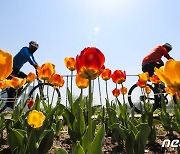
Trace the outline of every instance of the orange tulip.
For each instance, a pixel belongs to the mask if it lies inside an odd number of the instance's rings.
[[[39,78],[43,79],[41,80],[45,80],[49,81],[49,80],[54,73],[55,75],[55,65],[51,63],[46,63],[44,64],[40,67],[37,68],[37,70]]]
[[[149,76],[148,72],[144,72],[146,73],[138,74],[139,78],[140,81],[143,82],[147,82],[149,78]]]
[[[0,50],[0,81],[5,79],[11,74],[12,70],[13,59],[12,55],[8,52],[6,52],[1,49]]]
[[[149,86],[145,86],[145,90],[146,94],[150,94],[151,92],[151,88]]]
[[[104,69],[100,75],[101,78],[106,81],[110,79],[111,77],[111,70],[107,68],[105,69]]]
[[[161,81],[158,77],[157,75],[152,75],[154,76],[150,77],[150,81],[155,84],[159,84]]]
[[[6,89],[8,85],[7,86],[6,80],[2,80],[4,81],[0,81],[0,89],[5,90]]]
[[[51,78],[50,80],[51,84],[57,87],[62,87],[63,86],[65,81],[64,80],[62,76],[58,74],[54,74]]]
[[[143,82],[139,79],[137,83],[136,82],[137,86],[138,86],[142,88],[146,86],[147,84],[147,82]]]
[[[126,81],[126,72],[124,71],[119,70],[115,70],[113,74],[111,76],[113,82],[117,84],[120,84]]]
[[[34,100],[28,100],[27,103],[27,105],[29,109],[32,108],[35,103]]]
[[[22,79],[23,78],[14,77],[10,80],[7,80],[6,83],[11,87],[15,89],[21,88],[26,82],[26,78]]]
[[[30,83],[34,81],[37,77],[36,76],[33,72],[30,72],[27,76],[27,82]]]
[[[76,68],[76,62],[75,58],[71,57],[68,58],[67,56],[64,60],[64,63],[67,68],[71,71],[74,71]]]
[[[127,88],[125,87],[121,88],[120,89],[120,93],[124,95],[128,94],[127,93]]]
[[[116,88],[112,91],[112,92],[115,97],[118,97],[120,94],[120,90]]]
[[[77,87],[81,89],[82,88],[87,88],[89,84],[89,80],[87,79],[81,78],[77,73],[76,76],[76,83]]]
[[[93,80],[97,78],[101,72],[103,67],[104,67],[105,58],[101,51],[97,48],[93,47],[88,47],[81,51],[80,55],[77,55],[76,58],[76,63],[77,73],[83,78],[89,79]]]

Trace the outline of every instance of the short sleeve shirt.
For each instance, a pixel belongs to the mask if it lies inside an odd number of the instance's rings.
[[[158,46],[156,47],[151,51],[150,52],[143,60],[142,63],[149,62],[153,62],[158,63],[156,62],[161,62],[161,60],[162,56],[166,57],[168,60],[170,57],[167,50],[162,46]]]

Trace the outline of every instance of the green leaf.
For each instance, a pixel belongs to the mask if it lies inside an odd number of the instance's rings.
[[[139,130],[135,137],[135,146],[134,144],[135,149],[135,153],[142,154],[144,154],[144,152],[146,144],[150,131],[150,129],[147,123],[142,123],[138,126],[136,126],[140,129]]]
[[[30,130],[30,134],[28,134],[29,146],[28,144],[29,149],[29,153],[38,154],[38,151],[36,142],[36,138],[37,138],[35,134],[36,129],[32,128]]]
[[[118,119],[116,115],[116,111],[111,107],[110,108],[106,108],[107,110],[108,115],[110,124],[111,125],[118,122]]]
[[[72,108],[73,101],[71,96],[71,92],[70,92],[69,88],[67,88],[68,98],[69,103],[71,108]]]
[[[135,126],[131,121],[128,121],[130,127],[130,131],[131,129],[135,135],[138,133],[138,130]]]
[[[110,107],[110,104],[108,99],[106,99],[106,108]]]
[[[42,133],[42,138],[40,143],[39,144],[39,154],[43,154],[47,153],[50,148],[52,147],[53,143],[54,134],[52,130],[45,130],[43,134]]]
[[[153,125],[158,125],[163,123],[159,120],[157,119],[156,119],[153,120]]]
[[[82,99],[82,92],[80,95],[75,101],[72,105],[72,111],[73,115],[76,115],[78,111],[78,107],[81,103]]]
[[[99,129],[97,132],[97,133],[91,145],[92,154],[97,154],[95,153],[99,154],[102,153],[102,145],[105,134],[105,125],[103,124]]]
[[[40,100],[41,102],[39,95],[37,94],[36,96],[35,103],[32,109],[33,110],[41,111],[40,110]]]
[[[73,130],[73,125],[75,118],[73,114],[66,108],[64,110],[63,116],[65,119],[67,123],[69,129]]]
[[[82,136],[82,141],[81,142],[84,152],[88,151],[87,150],[88,144],[88,128],[87,128],[85,133],[83,137]]]
[[[122,127],[119,123],[116,123],[112,125],[112,127],[113,133],[112,131],[113,135],[113,138],[118,142],[120,142],[123,138],[124,142],[126,140],[128,135],[128,131],[124,128],[123,129],[123,125]]]
[[[134,147],[135,137],[133,132],[130,131],[128,135],[127,136],[127,137],[125,141],[125,145],[126,153],[129,154],[133,154],[134,153],[134,149],[133,151]]]
[[[77,117],[77,124],[80,126],[78,126],[80,134],[83,135],[85,130],[85,126],[86,128],[85,123],[84,115],[82,109],[78,106],[79,109]]]
[[[7,140],[9,145],[12,150],[14,150],[14,149],[22,146],[23,145],[26,132],[23,130],[15,129],[11,129],[8,135],[7,136]]]
[[[68,152],[62,148],[60,147],[55,147],[55,154],[68,154]]]
[[[18,106],[13,110],[12,119],[16,121],[17,120],[19,119],[20,115],[20,107]]]
[[[59,133],[62,127],[63,127],[63,123],[62,120],[58,120],[60,121],[57,121],[56,126],[56,130],[55,128],[56,133]]]
[[[76,144],[73,144],[72,149],[72,154],[85,154],[85,153],[82,147],[78,141]]]

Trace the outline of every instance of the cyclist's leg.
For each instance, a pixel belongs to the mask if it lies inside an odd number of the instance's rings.
[[[17,77],[22,78],[26,78],[28,76],[23,72],[19,71]]]
[[[150,77],[153,76],[154,72],[155,63],[151,62],[146,62],[146,63],[142,65],[142,71],[144,72],[148,72]]]

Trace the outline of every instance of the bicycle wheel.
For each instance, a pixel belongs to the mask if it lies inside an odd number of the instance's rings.
[[[58,88],[54,89],[56,88],[52,87],[54,86],[48,83],[42,84],[44,83],[40,83],[34,87],[30,92],[28,96],[28,99],[33,99],[34,101],[37,95],[41,96],[40,89],[40,87],[43,87],[42,98],[45,102],[50,104],[52,103],[54,107],[55,104],[56,106],[57,100],[58,102],[61,97],[60,93]]]
[[[156,109],[154,105],[155,101],[156,98],[157,100],[157,97],[156,97],[154,88],[150,85],[148,83],[147,87],[148,85],[150,89],[150,93],[148,94],[146,93],[145,88],[141,88],[135,84],[129,89],[128,94],[128,100],[130,107],[134,107],[133,106],[135,107],[135,111],[138,113],[140,113],[141,109],[141,106],[143,110],[144,106],[144,102],[147,102],[153,106],[153,110],[155,110]]]

